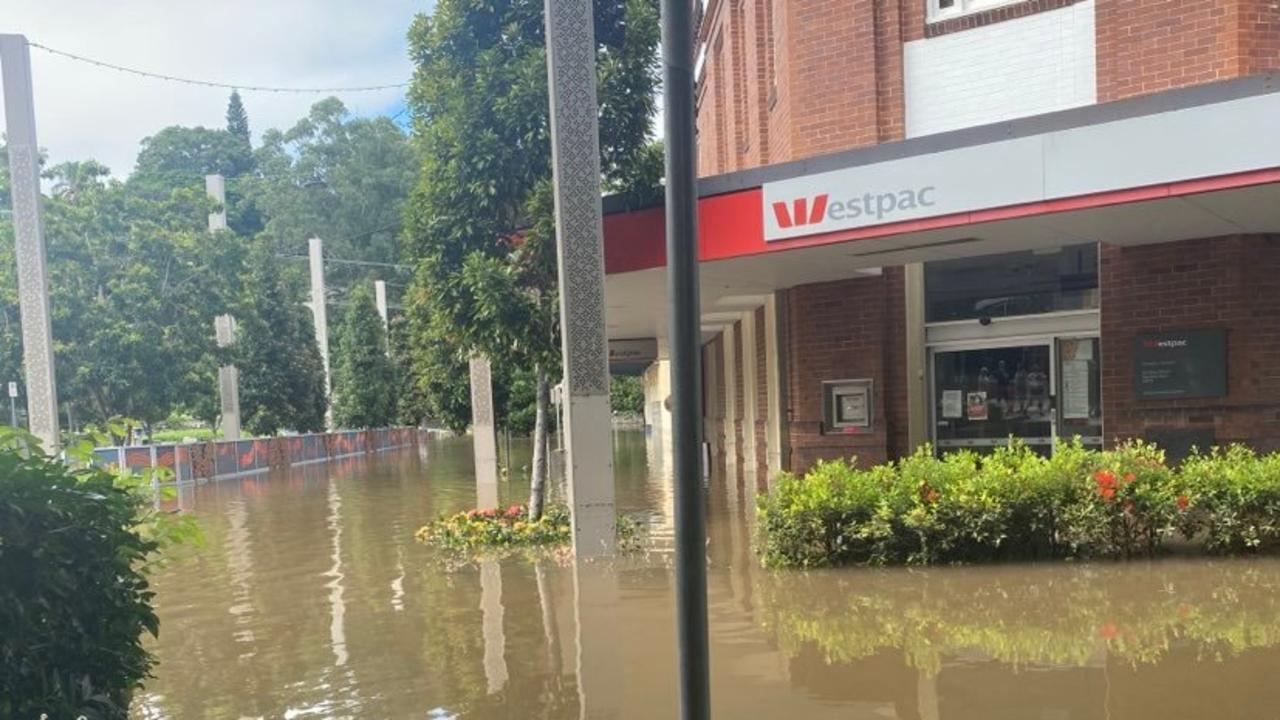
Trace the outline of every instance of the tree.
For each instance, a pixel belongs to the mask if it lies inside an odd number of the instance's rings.
[[[251,253],[245,298],[238,316],[239,325],[237,359],[241,382],[241,411],[244,426],[254,434],[273,435],[286,428],[301,432],[316,432],[324,430],[327,405],[323,363],[309,311],[294,299],[295,293],[280,274],[268,242],[259,242]]]
[[[251,139],[247,113],[237,90],[233,90],[229,98],[226,114],[226,129],[231,135],[240,139],[246,147],[251,147]]]
[[[349,297],[350,302],[338,331],[338,346],[337,361],[334,371],[334,422],[340,428],[371,428],[388,426],[394,422],[396,415],[396,383],[395,370],[389,357],[384,329],[371,292],[366,285],[360,285]]]
[[[354,118],[336,97],[314,103],[307,116],[287,130],[266,130],[256,153],[257,178],[240,184],[267,218],[265,228],[277,244],[278,253],[304,254],[310,237],[322,237],[328,255],[335,258],[389,264],[400,263],[399,239],[404,202],[413,185],[417,163],[404,132],[387,118]],[[388,272],[386,267],[334,264],[329,270],[329,282],[334,288],[350,287]]]
[[[530,517],[539,515],[545,478],[548,378],[558,372],[559,345],[543,3],[532,0],[441,0],[432,16],[418,15],[410,31],[411,52],[417,66],[408,99],[415,116],[414,133],[423,165],[407,213],[407,249],[418,264],[409,306],[412,340],[417,356],[452,358],[454,364],[474,351],[488,356],[495,367],[536,369],[535,457],[530,500]],[[642,173],[636,169],[644,161],[654,107],[658,27],[654,0],[596,0],[594,7],[600,102],[600,150],[606,188],[623,191]],[[462,382],[455,376],[422,380],[429,392],[459,393],[449,386]],[[414,372],[433,373],[440,365],[425,364]]]

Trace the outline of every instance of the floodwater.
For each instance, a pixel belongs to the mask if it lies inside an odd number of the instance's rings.
[[[207,542],[162,570],[154,579],[161,622],[157,675],[135,698],[135,718],[660,718],[677,716],[670,479],[639,432],[614,436],[619,508],[648,522],[653,550],[643,556],[577,566],[563,558],[514,558],[455,567],[413,540],[413,531],[429,518],[475,504],[469,440],[445,438],[413,451],[301,468],[282,474],[184,487],[178,502],[198,516]],[[1157,563],[1018,565],[920,570],[763,571],[751,550],[755,479],[720,472],[708,484],[708,569],[713,712],[719,718],[983,719],[1280,718],[1280,560],[1162,561]],[[504,501],[521,502],[525,488],[515,481],[503,487]]]

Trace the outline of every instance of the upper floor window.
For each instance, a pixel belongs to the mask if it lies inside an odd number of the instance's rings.
[[[928,0],[928,20],[932,22],[984,11],[993,8],[1017,3],[1023,0]]]

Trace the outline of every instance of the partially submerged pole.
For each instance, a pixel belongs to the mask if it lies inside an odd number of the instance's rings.
[[[674,479],[675,487],[676,589],[680,683],[680,715],[686,720],[703,720],[710,717],[705,541],[706,535],[702,492],[699,366],[700,310],[697,258],[697,226],[696,145],[694,125],[693,20],[690,0],[661,0],[665,129],[666,235]]]

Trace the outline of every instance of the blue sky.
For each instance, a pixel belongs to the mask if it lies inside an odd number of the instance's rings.
[[[25,34],[32,42],[119,65],[171,75],[242,84],[324,87],[385,84],[407,81],[412,71],[405,34],[415,13],[429,11],[429,0],[3,0],[0,32]],[[222,126],[228,91],[141,78],[55,56],[31,49],[39,141],[54,162],[92,157],[108,165],[118,177],[128,173],[141,139],[170,124]],[[325,96],[244,92],[243,96],[255,138],[263,128],[290,126],[315,101]],[[403,106],[402,91],[386,90],[338,96],[357,114],[396,114]]]

